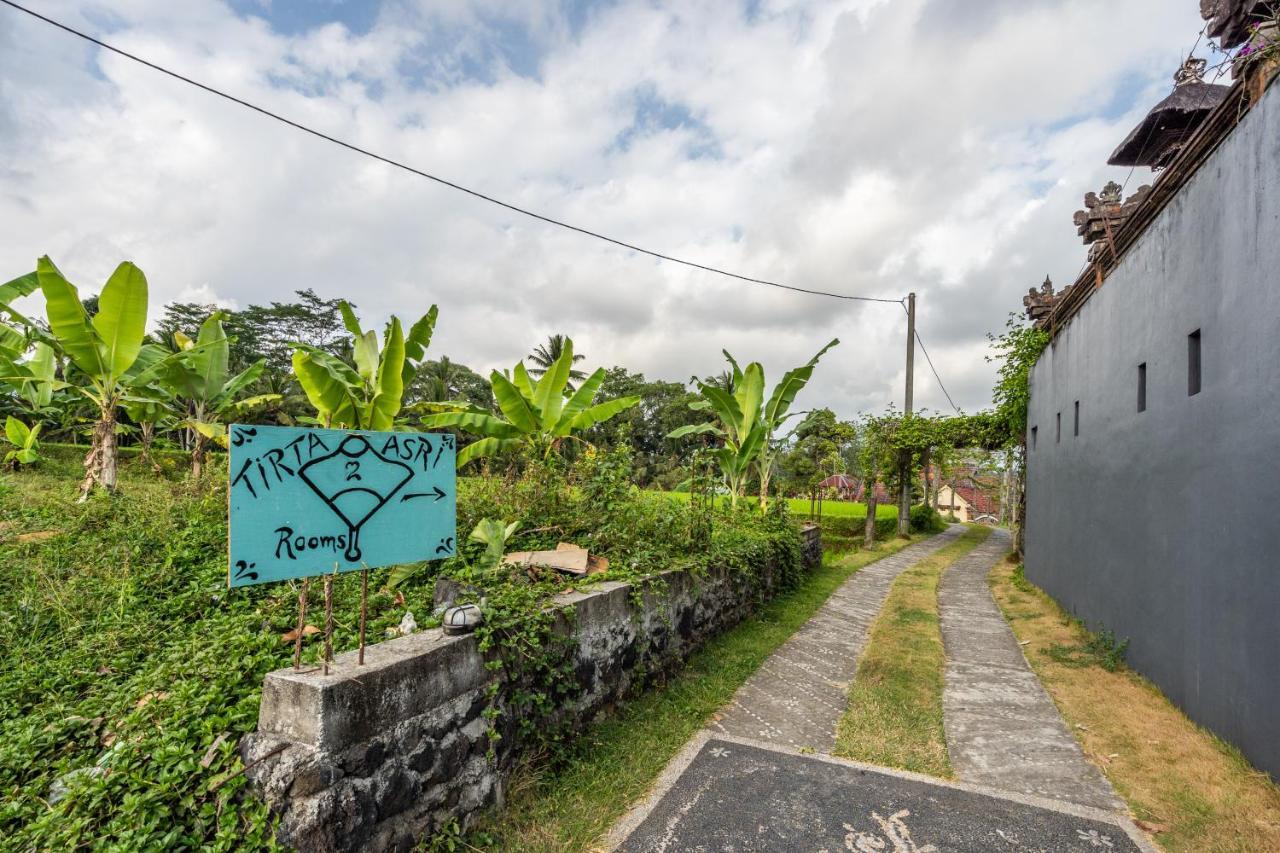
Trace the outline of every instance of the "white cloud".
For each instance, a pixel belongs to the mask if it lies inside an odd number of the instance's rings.
[[[1161,92],[1201,25],[1192,0],[953,2],[939,0],[763,2],[749,15],[718,2],[661,5],[635,0],[590,10],[576,29],[555,4],[393,0],[364,35],[333,23],[290,37],[215,2],[182,5],[146,0],[110,4],[64,0],[39,8],[132,51],[352,142],[508,200],[670,254],[816,289],[879,295],[919,294],[921,331],[953,398],[970,411],[987,403],[993,369],[982,360],[986,338],[1046,272],[1068,284],[1084,258],[1069,221],[1084,192],[1124,173],[1104,167],[1106,155]],[[549,332],[569,332],[592,364],[618,364],[676,380],[720,370],[722,346],[777,372],[805,360],[830,337],[841,336],[801,403],[832,406],[845,415],[901,400],[903,312],[895,305],[836,302],[758,287],[667,264],[520,217],[332,146],[85,44],[7,9],[0,11],[0,268],[18,274],[45,252],[89,292],[125,257],[147,270],[155,301],[217,299],[239,306],[287,297],[301,287],[352,298],[371,321],[392,312],[415,316],[437,301],[442,314],[434,350],[481,368],[511,364]],[[684,127],[636,121],[635,109],[647,97],[688,117]],[[921,357],[917,359],[918,402],[941,410],[946,402]]]

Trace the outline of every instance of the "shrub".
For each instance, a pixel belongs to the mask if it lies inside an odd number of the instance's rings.
[[[938,533],[946,529],[946,524],[934,508],[926,504],[919,504],[911,507],[910,514],[910,528],[912,532],[921,533]]]

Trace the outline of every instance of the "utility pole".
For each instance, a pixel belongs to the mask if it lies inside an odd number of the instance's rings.
[[[904,418],[909,417],[913,414],[913,392],[915,336],[916,296],[912,291],[907,297],[907,338]],[[911,457],[909,452],[904,451],[900,463],[900,475],[901,485],[899,505],[898,530],[899,536],[906,537],[910,535],[910,498],[911,490],[910,465]]]

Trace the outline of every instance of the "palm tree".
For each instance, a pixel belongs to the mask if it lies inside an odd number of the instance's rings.
[[[690,383],[695,385],[699,383],[718,388],[726,392],[731,394],[735,392],[733,374],[728,370],[724,370],[720,374],[705,377],[691,376]]]
[[[446,356],[442,356],[438,361],[426,363],[420,373],[423,399],[432,402],[444,402],[454,399],[460,392],[458,381],[462,373],[458,365]]]
[[[528,357],[534,366],[529,368],[528,373],[534,377],[541,377],[557,360],[563,352],[566,338],[561,334],[554,334],[549,336],[547,342],[536,347]],[[569,373],[570,383],[565,389],[571,393],[574,389],[572,382],[585,379],[586,373],[572,368]],[[585,359],[583,355],[575,353],[571,362],[575,364]]]

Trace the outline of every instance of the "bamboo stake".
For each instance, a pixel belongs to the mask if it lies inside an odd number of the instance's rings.
[[[369,571],[366,567],[361,573],[361,598],[359,628],[359,640],[358,665],[364,665],[366,637],[367,608],[368,594],[368,579]]]
[[[324,591],[325,601],[324,657],[323,668],[323,675],[329,675],[329,665],[333,658],[332,649],[333,617],[333,574],[325,575]]]
[[[303,635],[305,623],[309,585],[309,578],[304,578],[298,596],[298,620],[295,634],[294,667],[295,671],[300,669]]]

